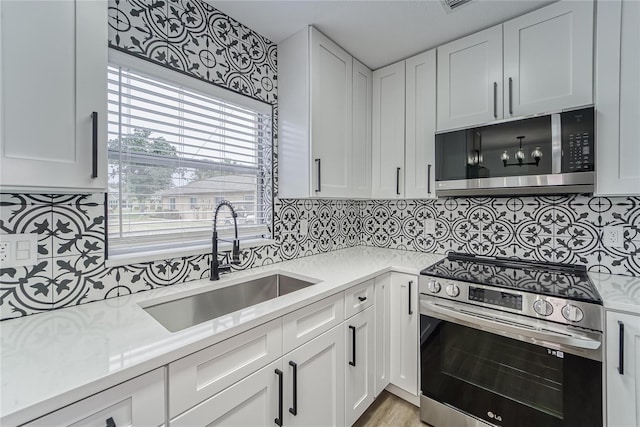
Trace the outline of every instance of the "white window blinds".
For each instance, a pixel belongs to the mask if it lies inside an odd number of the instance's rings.
[[[271,146],[271,108],[265,104],[252,108],[229,101],[220,97],[119,65],[110,64],[108,70],[109,199],[108,204],[108,229],[110,254],[129,252],[133,248],[160,249],[167,246],[199,245],[211,240],[213,211],[220,201],[229,200],[236,209],[239,234],[245,238],[266,236],[268,232],[266,213],[271,208],[270,191],[265,191],[269,174]],[[229,211],[222,208],[218,218],[218,231],[223,235],[233,233],[233,219]],[[194,86],[202,88],[203,82],[195,81]],[[190,79],[174,72],[181,80]],[[219,93],[224,89],[211,88]]]

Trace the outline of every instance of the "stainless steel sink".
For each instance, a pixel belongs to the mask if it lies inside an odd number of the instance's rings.
[[[144,309],[168,330],[175,332],[247,307],[294,292],[314,284],[311,282],[294,278],[281,274],[274,274],[268,276],[250,280],[234,285],[146,307]]]

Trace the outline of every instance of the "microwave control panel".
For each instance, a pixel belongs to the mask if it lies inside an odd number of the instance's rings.
[[[561,113],[562,141],[562,173],[579,172],[586,172],[594,170],[594,108],[588,108]]]

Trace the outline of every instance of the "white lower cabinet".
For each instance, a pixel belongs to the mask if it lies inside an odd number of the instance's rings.
[[[276,319],[178,360],[169,364],[169,391],[170,411],[169,416],[173,418],[199,403],[232,385],[271,362],[282,356],[282,319]]]
[[[159,368],[150,372],[82,400],[24,425],[30,427],[45,427],[60,426],[91,427],[115,426],[119,427],[132,426],[158,426],[165,423],[165,395],[164,368]]]
[[[284,356],[284,425],[288,427],[299,426],[344,426],[345,406],[345,378],[344,323],[340,325],[317,337]]]
[[[282,373],[282,358],[278,360],[252,374],[172,420],[169,424],[173,427],[212,426],[235,426],[239,427],[254,426],[271,426],[276,425],[276,419],[280,419],[280,404],[279,397],[280,377]],[[284,377],[282,381],[284,387]]]
[[[345,376],[345,424],[350,427],[375,400],[374,391],[374,308],[370,307],[348,319],[345,323],[345,344],[346,356],[345,367],[346,371]]]
[[[375,327],[375,366],[374,391],[376,396],[380,394],[390,383],[390,294],[390,287],[391,273],[387,273],[376,278],[374,286],[375,300],[374,305]]]
[[[606,367],[607,423],[609,427],[635,427],[640,425],[640,394],[638,390],[640,386],[640,316],[609,311],[606,314]]]
[[[418,395],[418,323],[419,319],[418,296],[418,282],[417,277],[405,274],[392,273],[390,283],[390,382],[414,396]]]

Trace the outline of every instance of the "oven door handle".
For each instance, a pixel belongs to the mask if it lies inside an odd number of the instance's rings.
[[[531,329],[524,327],[520,327],[510,323],[487,319],[481,316],[472,314],[472,310],[465,308],[466,314],[460,311],[443,305],[423,301],[421,304],[429,313],[422,312],[422,314],[429,314],[434,313],[438,319],[452,321],[457,324],[456,320],[462,321],[471,325],[476,324],[499,334],[508,335],[516,335],[566,346],[588,350],[595,350],[601,347],[601,342],[588,338],[584,338],[566,334],[556,333],[549,331],[542,331],[531,325]],[[520,322],[524,325],[529,326],[524,322]]]

